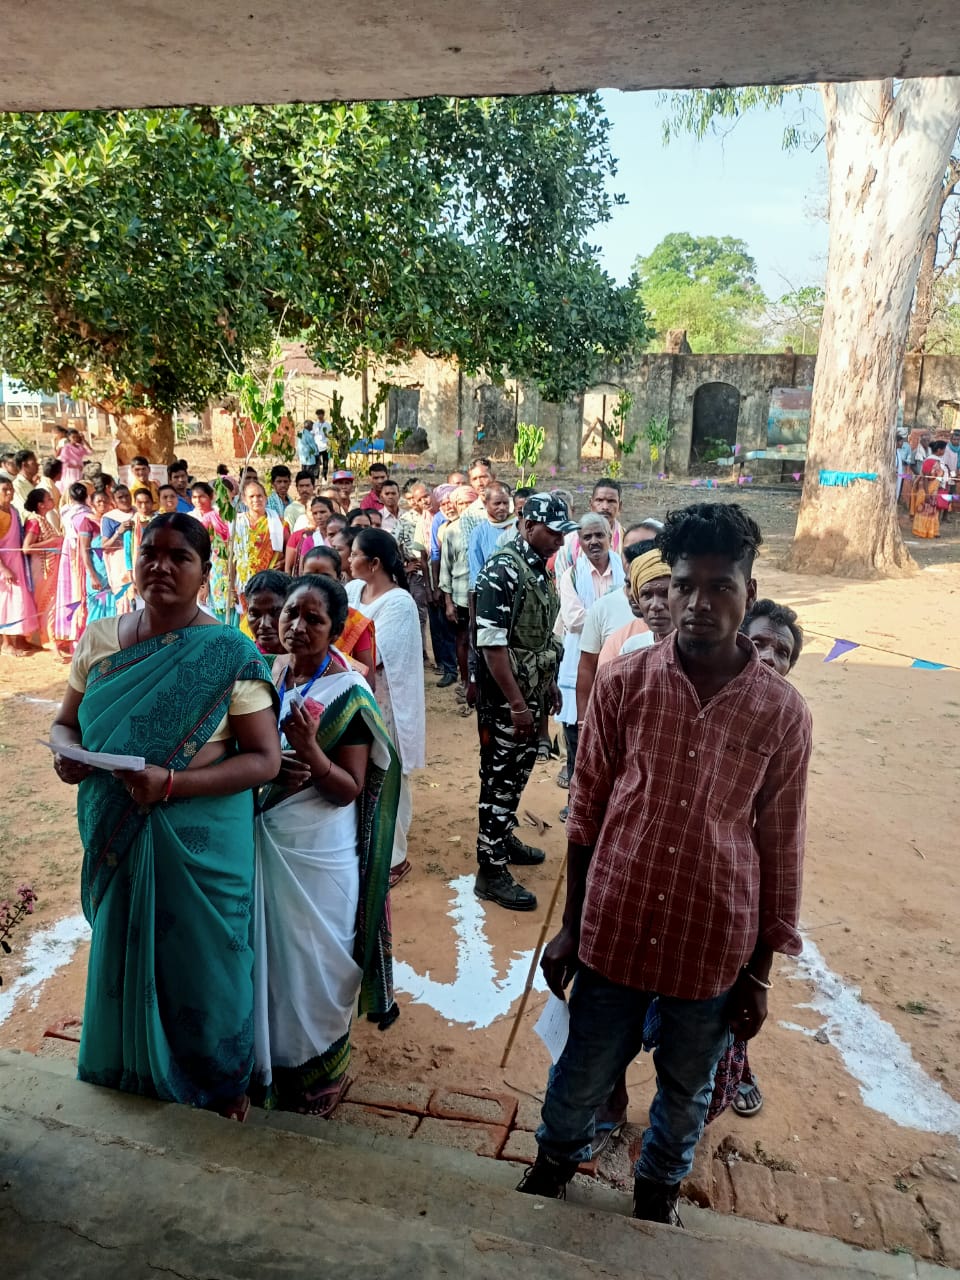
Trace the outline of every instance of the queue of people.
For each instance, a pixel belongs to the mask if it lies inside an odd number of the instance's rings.
[[[335,470],[329,489],[319,449],[311,465],[197,481],[181,463],[157,486],[146,459],[133,459],[131,485],[71,483],[58,504],[47,486],[26,491],[20,520],[13,483],[0,480],[0,608],[19,607],[34,636],[53,639],[70,663],[67,692],[52,730],[60,779],[80,787],[84,911],[94,928],[79,1070],[83,1079],[244,1118],[251,1100],[323,1117],[333,1112],[346,1085],[352,1021],[358,1012],[386,1030],[399,1014],[393,991],[389,892],[411,869],[412,773],[425,766],[427,632],[440,685],[477,725],[480,740],[476,896],[505,910],[534,911],[538,900],[512,873],[547,856],[517,836],[517,806],[537,761],[554,758],[551,718],[558,717],[566,756],[567,897],[561,930],[544,951],[543,974],[557,996],[572,982],[568,1044],[549,1080],[536,1160],[519,1190],[560,1197],[578,1162],[600,1151],[626,1120],[628,1062],[652,1049],[659,1083],[635,1176],[635,1215],[676,1222],[677,1192],[704,1124],[728,1106],[749,1117],[764,1104],[746,1046],[763,1024],[773,953],[796,954],[810,717],[788,680],[803,637],[793,611],[758,597],[753,571],[761,531],[737,505],[700,504],[623,527],[620,484],[603,477],[578,521],[571,493],[513,493],[486,458],[434,488],[373,465],[369,491],[358,498],[353,474]],[[143,755],[146,769],[108,773],[70,760],[69,747]]]

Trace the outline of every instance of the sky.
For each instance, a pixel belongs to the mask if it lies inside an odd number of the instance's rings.
[[[612,127],[611,148],[618,161],[618,172],[610,186],[627,197],[626,205],[614,207],[611,221],[594,229],[590,240],[600,247],[602,264],[621,283],[626,283],[635,256],[646,254],[670,231],[685,231],[695,235],[731,236],[744,240],[757,263],[758,280],[768,297],[778,298],[793,288],[824,282],[827,247],[827,222],[815,214],[826,205],[826,160],[823,146],[786,152],[781,148],[784,124],[797,121],[796,109],[748,112],[725,136],[708,135],[701,143],[691,137],[662,144],[662,125],[667,109],[655,92],[624,93],[610,90],[601,95]],[[817,130],[816,117],[809,113],[803,127]],[[810,95],[811,109],[819,107],[814,94]]]

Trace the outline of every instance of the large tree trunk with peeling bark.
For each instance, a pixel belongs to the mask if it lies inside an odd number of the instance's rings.
[[[173,461],[175,438],[172,413],[150,408],[143,408],[128,411],[118,415],[118,434],[117,457],[120,464],[129,463],[134,456],[143,455],[156,464],[166,464]]]
[[[960,78],[904,80],[895,93],[892,80],[823,86],[829,171],[830,227],[825,306],[813,392],[805,482],[789,566],[797,571],[856,577],[898,576],[915,567],[901,539],[895,507],[895,430],[904,350],[921,249],[960,123]],[[843,487],[820,484],[821,473],[877,473],[876,481],[858,480]]]

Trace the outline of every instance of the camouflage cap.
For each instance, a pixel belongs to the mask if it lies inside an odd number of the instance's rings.
[[[523,518],[539,523],[543,523],[554,532],[565,534],[578,530],[579,525],[570,519],[567,507],[563,500],[557,496],[546,492],[538,492],[527,498],[523,508]]]

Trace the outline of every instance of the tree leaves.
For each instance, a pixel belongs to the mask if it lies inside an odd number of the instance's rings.
[[[727,352],[757,348],[761,340],[756,326],[765,305],[765,298],[755,279],[756,265],[744,241],[731,237],[695,237],[685,232],[667,234],[648,256],[636,258],[631,281],[650,312],[659,336],[674,328],[685,329],[694,352]]]
[[[550,395],[562,396],[595,381],[607,359],[620,357],[646,336],[642,307],[601,270],[587,236],[610,213],[607,181],[616,172],[608,143],[609,128],[597,96],[237,107],[216,109],[0,114],[0,356],[5,365],[36,390],[66,383],[78,394],[113,407],[201,405],[224,390],[230,373],[271,344],[275,317],[285,311],[290,334],[302,337],[321,366],[353,372],[375,357],[395,358],[413,349],[458,358],[467,369],[532,378]]]

